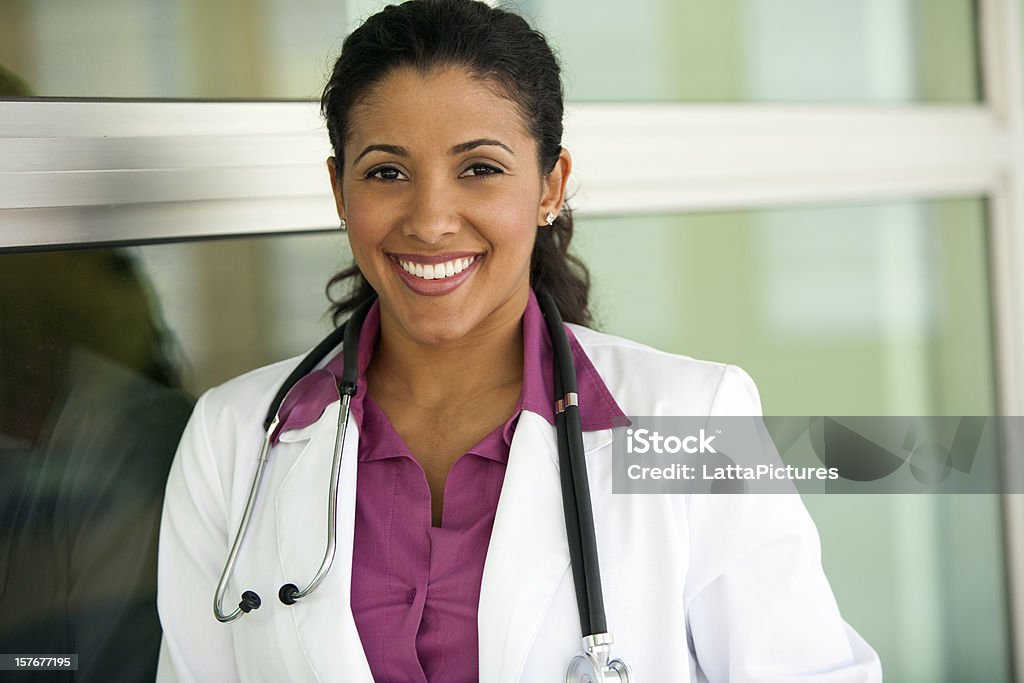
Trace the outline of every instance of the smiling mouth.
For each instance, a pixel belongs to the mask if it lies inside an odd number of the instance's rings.
[[[408,274],[424,280],[441,280],[452,277],[461,273],[477,260],[478,256],[474,255],[431,264],[426,264],[410,261],[397,256],[393,257],[400,267]]]

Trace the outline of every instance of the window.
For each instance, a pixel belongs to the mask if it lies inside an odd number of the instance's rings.
[[[553,39],[566,67],[566,145],[573,151],[579,251],[592,267],[599,317],[605,328],[673,351],[741,364],[758,380],[768,413],[1024,414],[1024,176],[1019,141],[1024,133],[1020,3],[997,0],[828,0],[613,3],[522,1],[514,3]],[[348,27],[380,6],[376,1],[319,2],[135,3],[105,0],[86,12],[69,0],[11,1],[0,5],[0,63],[43,100],[8,91],[0,105],[0,251],[4,274],[30,249],[61,255],[73,264],[77,248],[104,246],[127,271],[141,273],[135,320],[158,320],[178,341],[183,385],[193,393],[249,367],[303,351],[326,329],[322,283],[345,259],[322,163],[329,151],[313,99]],[[849,497],[806,499],[821,531],[824,560],[845,615],[881,653],[889,680],[1009,680],[1010,658],[1024,671],[1020,633],[1024,632],[1023,505],[1013,497],[888,497],[875,501]],[[112,101],[74,98],[242,98],[248,101]],[[6,430],[3,453],[25,450],[26,439]],[[1,309],[26,310],[9,283]],[[238,352],[239,337],[258,337]]]

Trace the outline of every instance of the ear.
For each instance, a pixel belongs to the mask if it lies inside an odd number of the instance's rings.
[[[330,180],[332,192],[335,200],[336,208],[338,215],[341,220],[345,220],[346,218],[344,203],[341,190],[341,177],[336,168],[335,157],[332,156],[327,158],[326,163]]]
[[[572,160],[569,151],[563,147],[553,168],[542,180],[542,191],[541,202],[539,207],[537,225],[542,227],[547,225],[546,217],[549,212],[557,216],[560,212],[565,201],[565,195],[567,183],[572,167]]]

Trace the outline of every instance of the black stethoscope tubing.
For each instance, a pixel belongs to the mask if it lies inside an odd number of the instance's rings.
[[[285,398],[294,385],[320,364],[339,343],[343,344],[342,352],[344,364],[338,386],[340,395],[354,395],[356,390],[358,337],[362,324],[376,297],[372,297],[360,304],[347,321],[340,325],[314,347],[300,362],[280,386],[269,407],[263,426],[266,431],[274,421]]]
[[[566,329],[556,305],[548,293],[541,291],[537,296],[549,330],[554,354],[555,423],[559,456],[560,481],[570,560],[583,640],[584,651],[572,658],[567,669],[567,681],[632,681],[629,667],[620,659],[610,659],[611,636],[607,631],[594,522],[584,450],[577,391],[577,378]],[[254,508],[274,437],[280,425],[279,410],[290,390],[325,359],[342,342],[343,366],[337,385],[341,402],[335,442],[328,515],[327,544],[320,568],[304,590],[290,583],[281,586],[278,596],[283,605],[291,605],[315,591],[332,567],[336,551],[337,506],[336,501],[343,447],[352,398],[357,391],[359,331],[376,297],[372,297],[358,306],[347,321],[334,330],[305,356],[282,383],[270,404],[263,426],[266,433],[246,506],[218,586],[214,601],[214,614],[219,621],[228,623],[259,607],[262,599],[253,590],[244,591],[237,609],[228,615],[221,611],[221,603]]]
[[[577,378],[568,338],[560,313],[550,295],[542,291],[536,294],[549,330],[554,352],[554,395],[560,408],[555,416],[559,456],[560,479],[568,543],[582,634],[586,636],[606,632],[606,621],[601,583],[592,506],[583,446],[581,420],[578,405],[564,399],[577,394]],[[285,398],[294,385],[313,370],[341,343],[343,356],[342,375],[337,384],[341,396],[356,394],[358,336],[363,322],[375,299],[371,297],[357,308],[350,317],[315,346],[300,362],[281,385],[270,404],[263,424],[265,431],[271,427]],[[288,583],[281,592],[283,596],[293,591],[283,590],[294,586]]]
[[[577,397],[577,377],[567,334],[557,307],[549,295],[543,291],[538,294],[538,300],[548,326],[554,353],[554,393],[558,409],[555,415],[564,516],[582,634],[585,636],[607,632],[596,542],[596,536],[582,436],[581,418],[577,401],[569,401],[566,397]]]

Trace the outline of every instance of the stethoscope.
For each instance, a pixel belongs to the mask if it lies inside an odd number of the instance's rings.
[[[583,439],[577,392],[577,380],[568,338],[563,322],[554,302],[547,293],[537,292],[538,301],[546,319],[554,350],[554,388],[556,400],[556,426],[563,507],[581,629],[583,650],[571,659],[566,670],[566,683],[632,683],[631,669],[622,659],[611,659],[612,636],[607,630],[588,477],[583,452]],[[214,613],[218,621],[226,624],[261,606],[261,598],[252,590],[243,591],[238,607],[228,615],[222,611],[223,598],[253,511],[258,492],[266,467],[273,437],[280,423],[279,408],[292,387],[319,364],[341,343],[344,363],[338,388],[341,399],[334,451],[328,508],[327,545],[320,567],[306,588],[301,590],[291,582],[280,587],[278,597],[283,604],[292,605],[318,588],[330,570],[336,554],[337,538],[337,496],[343,447],[352,398],[356,393],[358,335],[375,298],[370,298],[359,306],[347,321],[333,331],[305,356],[280,387],[271,403],[264,423],[265,435],[253,481],[242,517],[215,594]]]

